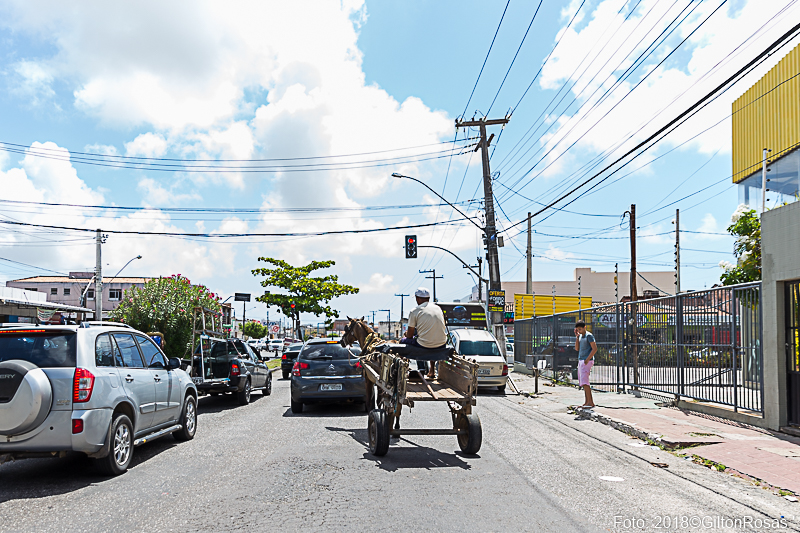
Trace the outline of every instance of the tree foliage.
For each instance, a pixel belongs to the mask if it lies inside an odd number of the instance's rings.
[[[268,332],[268,327],[262,325],[261,323],[253,321],[248,321],[243,324],[243,333],[247,336],[251,338],[260,339],[267,336]]]
[[[201,306],[218,313],[220,309],[219,297],[202,285],[192,285],[189,279],[178,274],[169,277],[152,279],[145,283],[141,289],[134,286],[127,290],[119,305],[110,315],[111,320],[125,323],[143,332],[160,332],[164,334],[164,351],[168,357],[183,357],[191,348],[193,307]]]
[[[720,279],[724,285],[728,285],[761,280],[761,230],[760,219],[754,209],[749,209],[744,205],[740,205],[734,213],[727,231],[736,237],[734,245],[734,253],[738,263],[734,265],[726,261],[720,262],[720,267],[724,269]]]
[[[336,275],[321,277],[310,277],[311,272],[336,265],[334,261],[313,261],[306,266],[295,267],[282,260],[264,257],[257,259],[274,266],[276,268],[258,268],[252,270],[253,275],[266,277],[259,283],[266,288],[282,288],[282,293],[267,292],[255,299],[269,306],[277,306],[284,315],[293,319],[296,329],[299,324],[300,313],[309,313],[317,316],[324,315],[330,319],[338,316],[338,311],[327,305],[330,300],[339,296],[359,293],[359,288],[339,283]]]

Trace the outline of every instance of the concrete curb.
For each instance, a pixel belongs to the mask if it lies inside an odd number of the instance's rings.
[[[649,433],[626,422],[604,415],[597,413],[592,410],[574,406],[569,407],[571,412],[582,418],[607,425],[619,431],[646,441],[655,443],[657,445],[670,448],[678,447],[679,443],[666,442],[662,440],[662,435],[653,433]]]

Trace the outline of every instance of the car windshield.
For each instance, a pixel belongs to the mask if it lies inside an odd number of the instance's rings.
[[[349,351],[341,346],[340,344],[331,342],[332,343],[321,343],[309,344],[304,347],[299,357],[306,360],[325,359],[347,359],[360,354],[360,348],[351,348],[352,356]]]
[[[76,336],[75,332],[38,330],[12,330],[10,331],[0,331],[0,362],[17,359],[30,362],[40,367],[76,367]]]
[[[459,345],[459,351],[461,355],[492,356],[499,356],[500,354],[496,341],[461,341]]]
[[[303,345],[304,344],[292,344],[287,347],[286,351],[289,352],[298,352],[302,349]]]

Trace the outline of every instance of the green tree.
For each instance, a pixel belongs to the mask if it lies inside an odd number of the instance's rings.
[[[306,266],[295,267],[282,260],[271,258],[261,257],[257,259],[272,265],[276,268],[258,268],[252,270],[253,275],[266,277],[259,283],[266,288],[276,287],[285,291],[279,294],[268,291],[255,299],[267,305],[278,307],[284,315],[292,319],[295,332],[299,331],[300,313],[309,313],[317,316],[324,315],[330,319],[338,316],[338,311],[327,305],[330,300],[339,296],[359,293],[359,288],[339,283],[336,275],[321,277],[310,277],[311,272],[336,265],[334,261],[313,261]]]
[[[734,245],[734,254],[737,259],[736,265],[726,261],[719,262],[723,272],[720,278],[724,286],[728,285],[761,280],[761,232],[760,219],[754,209],[749,209],[744,205],[740,205],[733,214],[727,231],[736,237]]]
[[[202,285],[192,285],[189,279],[178,274],[168,277],[162,277],[149,280],[141,289],[134,286],[127,290],[119,305],[110,315],[111,320],[125,323],[141,331],[148,332],[156,331],[164,334],[164,351],[168,357],[182,357],[191,350],[193,310],[197,305],[218,313],[220,309],[219,297]]]
[[[243,333],[251,338],[260,339],[267,336],[267,327],[263,326],[260,322],[248,321],[243,326]]]

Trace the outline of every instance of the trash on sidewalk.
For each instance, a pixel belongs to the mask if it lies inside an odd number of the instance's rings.
[[[668,468],[669,465],[667,463],[659,462],[651,462],[650,464],[653,466],[660,468]]]
[[[625,479],[619,477],[611,476],[599,476],[599,479],[606,481],[619,482],[625,481],[623,480]]]

